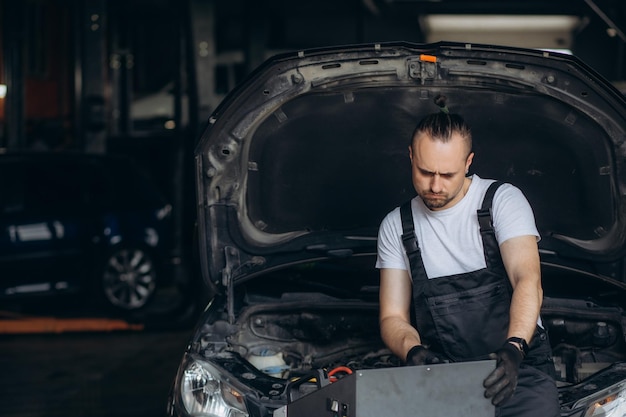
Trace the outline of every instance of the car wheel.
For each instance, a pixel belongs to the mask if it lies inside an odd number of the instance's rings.
[[[156,282],[157,276],[155,260],[147,250],[136,246],[124,246],[113,249],[106,257],[100,276],[100,287],[106,303],[116,309],[130,312],[142,309],[152,300],[157,288]]]

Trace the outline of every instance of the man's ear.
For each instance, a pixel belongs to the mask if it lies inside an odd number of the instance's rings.
[[[471,151],[467,158],[466,163],[466,175],[469,171],[469,169],[473,161],[474,153],[472,152]]]
[[[409,156],[411,163],[413,158],[412,151],[412,145],[409,145],[408,150],[409,148]]]

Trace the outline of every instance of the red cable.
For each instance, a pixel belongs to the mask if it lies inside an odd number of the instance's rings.
[[[340,372],[344,372],[348,374],[352,374],[353,373],[352,369],[349,368],[345,366],[339,366],[335,368],[328,372],[328,375],[329,377],[334,375],[335,373]]]

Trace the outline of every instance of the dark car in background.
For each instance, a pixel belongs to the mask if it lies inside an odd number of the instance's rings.
[[[408,153],[409,140],[416,123],[425,115],[439,110],[433,99],[445,95],[449,111],[461,114],[473,128],[475,155],[471,173],[512,183],[524,192],[533,208],[542,239],[539,243],[545,300],[540,315],[550,335],[563,417],[622,416],[626,410],[626,247],[626,101],[620,92],[574,56],[545,51],[484,45],[445,43],[424,45],[395,43],[311,50],[277,56],[269,60],[222,102],[212,115],[196,149],[200,260],[204,278],[217,292],[200,319],[183,356],[168,402],[169,416],[267,417],[319,389],[321,377],[401,365],[381,341],[378,324],[378,273],[375,269],[377,229],[386,213],[414,196]],[[354,408],[335,407],[330,397],[314,415],[343,415]],[[396,398],[401,384],[383,384],[376,389],[379,398]],[[444,395],[457,401],[457,393]]]
[[[33,153],[0,154],[0,300],[30,300],[36,297],[75,294],[84,299],[89,305],[97,303],[115,312],[130,313],[140,311],[150,303],[160,285],[169,279],[168,269],[172,256],[172,231],[171,206],[148,178],[128,158],[122,157],[73,153]]]

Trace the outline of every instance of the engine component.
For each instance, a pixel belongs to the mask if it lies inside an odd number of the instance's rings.
[[[419,408],[421,415],[470,415],[474,417],[493,417],[495,408],[488,399],[484,399],[482,381],[495,368],[495,360],[482,361],[366,370],[359,370],[275,410],[274,417],[287,417],[291,416],[304,417],[369,417],[413,415]],[[456,395],[443,395],[452,391]]]

